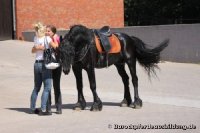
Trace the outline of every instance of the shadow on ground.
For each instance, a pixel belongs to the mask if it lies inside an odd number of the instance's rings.
[[[5,109],[16,111],[25,113],[30,114],[30,108],[7,108]],[[120,103],[107,102],[103,102],[103,106],[120,106]],[[69,104],[64,104],[62,105],[62,109],[68,109],[73,110],[74,102],[73,104],[71,103]],[[89,110],[89,107],[90,109],[93,103],[91,102],[87,102],[87,106],[85,110]],[[52,108],[55,108],[55,105],[53,105]]]

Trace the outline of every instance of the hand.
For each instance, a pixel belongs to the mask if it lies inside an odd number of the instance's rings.
[[[37,45],[36,48],[38,50],[44,50],[45,49],[43,45]]]

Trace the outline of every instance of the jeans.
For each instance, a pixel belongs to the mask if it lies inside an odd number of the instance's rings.
[[[53,85],[55,97],[55,103],[56,109],[57,111],[61,111],[62,109],[62,99],[61,95],[60,82],[62,70],[62,66],[59,67],[53,70],[52,71]],[[50,92],[49,98],[49,102],[47,106],[48,106],[48,110],[51,110],[51,94]]]
[[[41,98],[41,109],[42,111],[46,111],[48,97],[51,90],[52,85],[51,81],[52,83],[52,77],[51,70],[47,69],[46,68],[44,64],[45,63],[34,63],[34,88],[31,95],[31,104],[30,106],[31,110],[35,110],[36,106],[36,102],[38,94],[41,88],[42,82],[44,86],[44,88]]]

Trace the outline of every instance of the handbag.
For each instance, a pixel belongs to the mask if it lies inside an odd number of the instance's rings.
[[[60,65],[60,64],[56,58],[55,54],[56,56],[54,49],[50,47],[48,47],[49,43],[48,45],[47,39],[45,36],[44,45],[45,46],[44,55],[43,53],[45,67],[48,69],[55,69],[59,67]]]

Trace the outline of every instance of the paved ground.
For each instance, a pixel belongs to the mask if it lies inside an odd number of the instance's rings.
[[[62,82],[61,80],[63,103],[63,114],[61,115],[54,114],[51,116],[41,116],[29,114],[30,95],[33,88],[33,68],[34,56],[31,52],[32,42],[16,41],[10,40],[8,41],[0,41],[0,119],[0,133],[66,133],[81,132],[94,133],[126,132],[163,133],[189,133],[187,132],[196,133],[200,132],[200,65],[196,64],[189,64],[165,62],[159,64],[161,70],[157,72],[158,77],[149,79],[147,75],[142,68],[138,64],[137,69],[139,81],[139,92],[140,96],[144,102],[143,108],[139,109],[126,108],[119,107],[119,103],[122,99],[123,95],[123,86],[120,78],[117,73],[116,69],[112,67],[96,70],[97,84],[97,91],[104,105],[102,112],[90,112],[89,110],[92,100],[92,95],[89,88],[86,72],[83,73],[84,79],[84,92],[88,105],[86,110],[82,111],[75,111],[71,109],[77,99],[77,95],[74,76],[72,72],[68,76],[62,75]],[[113,129],[116,128],[144,128],[145,124],[149,128],[153,125],[164,125],[175,124],[168,128],[175,128],[179,125],[185,125],[194,128],[196,125],[196,129],[190,129],[185,130],[179,129],[126,129]],[[39,108],[40,102],[40,95],[39,96],[37,105]],[[162,127],[156,126],[153,128],[160,128]],[[131,85],[132,93],[134,93]],[[52,111],[56,111],[54,107]]]

